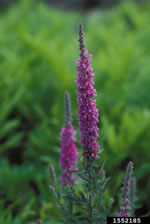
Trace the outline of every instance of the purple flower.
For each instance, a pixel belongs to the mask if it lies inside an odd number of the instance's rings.
[[[124,178],[123,187],[121,188],[122,190],[122,204],[120,209],[121,209],[119,214],[117,215],[120,217],[130,217],[130,213],[129,213],[131,209],[130,204],[129,198],[130,188],[131,180],[133,169],[133,162],[130,161],[127,167],[126,173]]]
[[[121,210],[119,214],[118,213],[118,217],[129,217],[131,215],[129,213]]]
[[[80,23],[79,30],[79,40],[80,46],[79,48],[81,52],[80,54],[80,58],[77,62],[78,66],[77,67],[77,71],[78,71],[76,83],[77,83],[77,90],[78,98],[77,96],[78,108],[78,117],[80,129],[81,137],[81,143],[83,147],[84,150],[83,155],[87,158],[89,159],[94,158],[94,159],[98,158],[98,153],[100,152],[100,148],[98,142],[97,143],[98,133],[99,129],[97,125],[98,123],[98,110],[96,107],[96,103],[94,99],[92,98],[96,96],[96,91],[93,86],[94,83],[93,78],[94,75],[93,70],[91,66],[91,56],[88,52],[88,51],[85,47],[83,36],[82,26]]]
[[[78,154],[75,143],[76,141],[75,137],[74,136],[76,133],[71,123],[72,120],[71,115],[71,110],[69,93],[67,92],[65,92],[65,124],[60,133],[61,137],[60,141],[61,143],[61,149],[60,164],[60,168],[64,169],[64,171],[61,175],[60,177],[62,182],[61,184],[62,186],[69,185],[75,183],[76,183],[76,179],[74,175],[73,171],[76,170],[77,158]]]
[[[61,154],[60,163],[60,167],[66,170],[71,169],[72,169],[76,166],[77,160],[77,155],[78,155],[75,143],[76,140],[75,140],[74,136],[76,132],[75,131],[73,128],[74,127],[63,127],[61,133]]]

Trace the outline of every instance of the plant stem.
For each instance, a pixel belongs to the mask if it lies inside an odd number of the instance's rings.
[[[89,198],[88,203],[88,220],[89,224],[92,224],[92,203],[91,188],[91,162],[92,161],[88,160],[88,200]]]

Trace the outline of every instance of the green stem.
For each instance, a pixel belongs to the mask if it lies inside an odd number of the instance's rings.
[[[71,215],[72,215],[73,205],[72,199],[68,199],[68,210],[70,214]]]
[[[73,218],[72,214],[68,214],[67,210],[66,210],[58,198],[56,197],[57,202],[62,210],[65,214],[66,216],[70,216],[69,217],[72,221],[72,223],[77,224],[76,220],[74,220],[74,216]]]
[[[88,220],[89,224],[92,224],[92,203],[91,188],[91,162],[89,159],[88,164],[88,192],[89,190],[88,195]]]

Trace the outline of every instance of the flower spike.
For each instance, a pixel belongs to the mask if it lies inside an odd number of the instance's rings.
[[[133,163],[134,162],[130,161],[127,167],[126,173],[124,179],[123,183],[123,187],[121,188],[122,192],[122,203],[120,212],[118,216],[123,217],[130,217],[130,213],[129,213],[131,209],[130,204],[129,198],[130,188],[131,181],[133,170]]]
[[[98,155],[100,151],[100,149],[99,145],[97,141],[99,128],[98,127],[98,110],[96,107],[96,103],[94,99],[92,98],[96,96],[96,91],[94,88],[94,82],[93,77],[94,75],[93,70],[91,66],[91,56],[88,52],[88,51],[85,47],[85,45],[83,35],[83,29],[81,23],[79,26],[79,48],[81,52],[80,54],[80,58],[77,62],[78,66],[77,65],[77,70],[78,72],[76,81],[77,85],[77,92],[78,98],[77,96],[78,108],[78,117],[80,129],[81,139],[81,143],[83,147],[84,151],[83,150],[83,155],[89,160],[98,158]]]
[[[76,133],[72,125],[72,118],[71,109],[70,96],[68,92],[65,92],[64,100],[65,106],[65,124],[61,131],[60,136],[61,134],[61,140],[60,138],[61,146],[60,164],[60,168],[64,169],[64,171],[61,175],[60,177],[62,186],[70,185],[76,183],[76,179],[74,175],[74,170],[76,170],[75,166],[76,168],[78,154],[75,142],[76,142],[76,140],[74,136]]]

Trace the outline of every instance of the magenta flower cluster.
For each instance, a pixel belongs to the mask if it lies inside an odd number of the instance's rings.
[[[76,140],[74,136],[76,133],[71,123],[72,118],[71,117],[71,110],[69,93],[67,91],[65,94],[65,116],[66,118],[64,127],[62,129],[60,134],[61,136],[60,143],[61,141],[61,149],[60,164],[60,168],[64,169],[64,171],[61,175],[60,177],[62,186],[70,185],[76,183],[76,179],[74,173],[75,169],[76,170],[75,166],[76,168],[78,154],[75,142],[76,142]]]
[[[76,147],[75,142],[76,141],[74,136],[76,132],[75,131],[73,128],[74,127],[63,127],[61,133],[61,152],[60,163],[60,167],[64,169],[65,171],[66,172],[62,173],[60,177],[62,181],[62,186],[69,185],[76,183],[76,179],[73,173],[77,163],[77,157],[78,155]]]
[[[83,36],[82,26],[80,25],[79,39],[80,45],[81,54],[80,55],[80,59],[76,62],[78,63],[77,70],[78,71],[76,83],[77,83],[77,90],[78,98],[77,96],[78,106],[78,117],[80,129],[81,137],[81,143],[83,147],[84,151],[83,154],[86,158],[90,159],[94,158],[94,159],[98,158],[98,154],[100,150],[100,148],[97,140],[98,136],[98,133],[99,129],[97,125],[98,123],[98,110],[96,107],[96,101],[92,98],[96,96],[96,91],[93,86],[94,85],[94,81],[93,79],[94,75],[93,70],[91,66],[91,56],[88,52],[88,51],[85,47]]]

